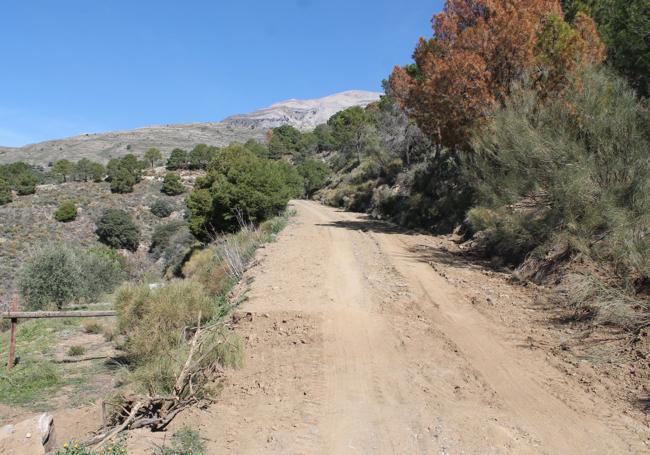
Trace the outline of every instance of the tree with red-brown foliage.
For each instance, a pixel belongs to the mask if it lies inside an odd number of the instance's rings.
[[[414,52],[415,65],[395,68],[390,79],[391,93],[399,103],[437,143],[453,148],[464,147],[469,134],[495,107],[502,104],[508,97],[513,83],[527,76],[540,92],[554,93],[562,89],[568,76],[587,62],[600,62],[604,57],[604,50],[591,19],[584,15],[571,26],[564,21],[559,0],[447,0],[443,11],[432,18],[433,38],[426,40],[421,38]]]

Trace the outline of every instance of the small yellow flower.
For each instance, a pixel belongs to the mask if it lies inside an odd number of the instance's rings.
[[[68,447],[68,443],[64,443],[63,447],[67,449]]]

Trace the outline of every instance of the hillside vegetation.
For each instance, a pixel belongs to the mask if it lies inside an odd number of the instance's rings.
[[[649,51],[640,36],[650,28],[639,4],[628,8],[607,0],[583,3],[546,0],[522,0],[514,10],[505,1],[487,0],[472,5],[462,0],[448,0],[443,11],[433,18],[433,37],[419,40],[412,63],[395,69],[385,84],[385,96],[364,109],[355,107],[340,112],[308,134],[287,127],[273,129],[268,151],[295,161],[321,160],[332,168],[333,174],[315,197],[328,204],[363,212],[409,227],[444,232],[458,231],[473,253],[491,258],[493,264],[513,267],[517,278],[539,282],[560,280],[560,298],[580,319],[639,332],[650,323],[650,243],[649,169],[650,123],[644,76]]]

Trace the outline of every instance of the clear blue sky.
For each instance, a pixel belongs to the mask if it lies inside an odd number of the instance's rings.
[[[393,65],[408,62],[418,37],[430,34],[430,17],[441,8],[441,0],[241,0],[237,1],[157,0],[18,0],[4,2],[0,19],[0,54],[3,64],[0,73],[0,145],[14,146],[82,133],[123,129],[156,124],[219,120],[230,114],[250,111],[287,98],[314,98],[349,89],[380,90],[380,80],[388,75]]]

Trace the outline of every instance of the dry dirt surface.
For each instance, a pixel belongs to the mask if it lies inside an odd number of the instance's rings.
[[[537,311],[521,303],[530,301],[530,289],[508,284],[505,278],[470,263],[451,263],[435,237],[405,233],[375,221],[310,202],[294,202],[298,214],[276,240],[258,253],[256,265],[248,272],[250,287],[248,298],[236,313],[236,329],[246,341],[246,365],[228,376],[218,402],[206,408],[189,411],[176,418],[170,430],[189,424],[205,438],[209,454],[502,454],[620,454],[649,452],[650,431],[642,413],[614,398],[615,381],[581,371],[589,365],[568,369],[546,348],[548,333],[534,325]]]

